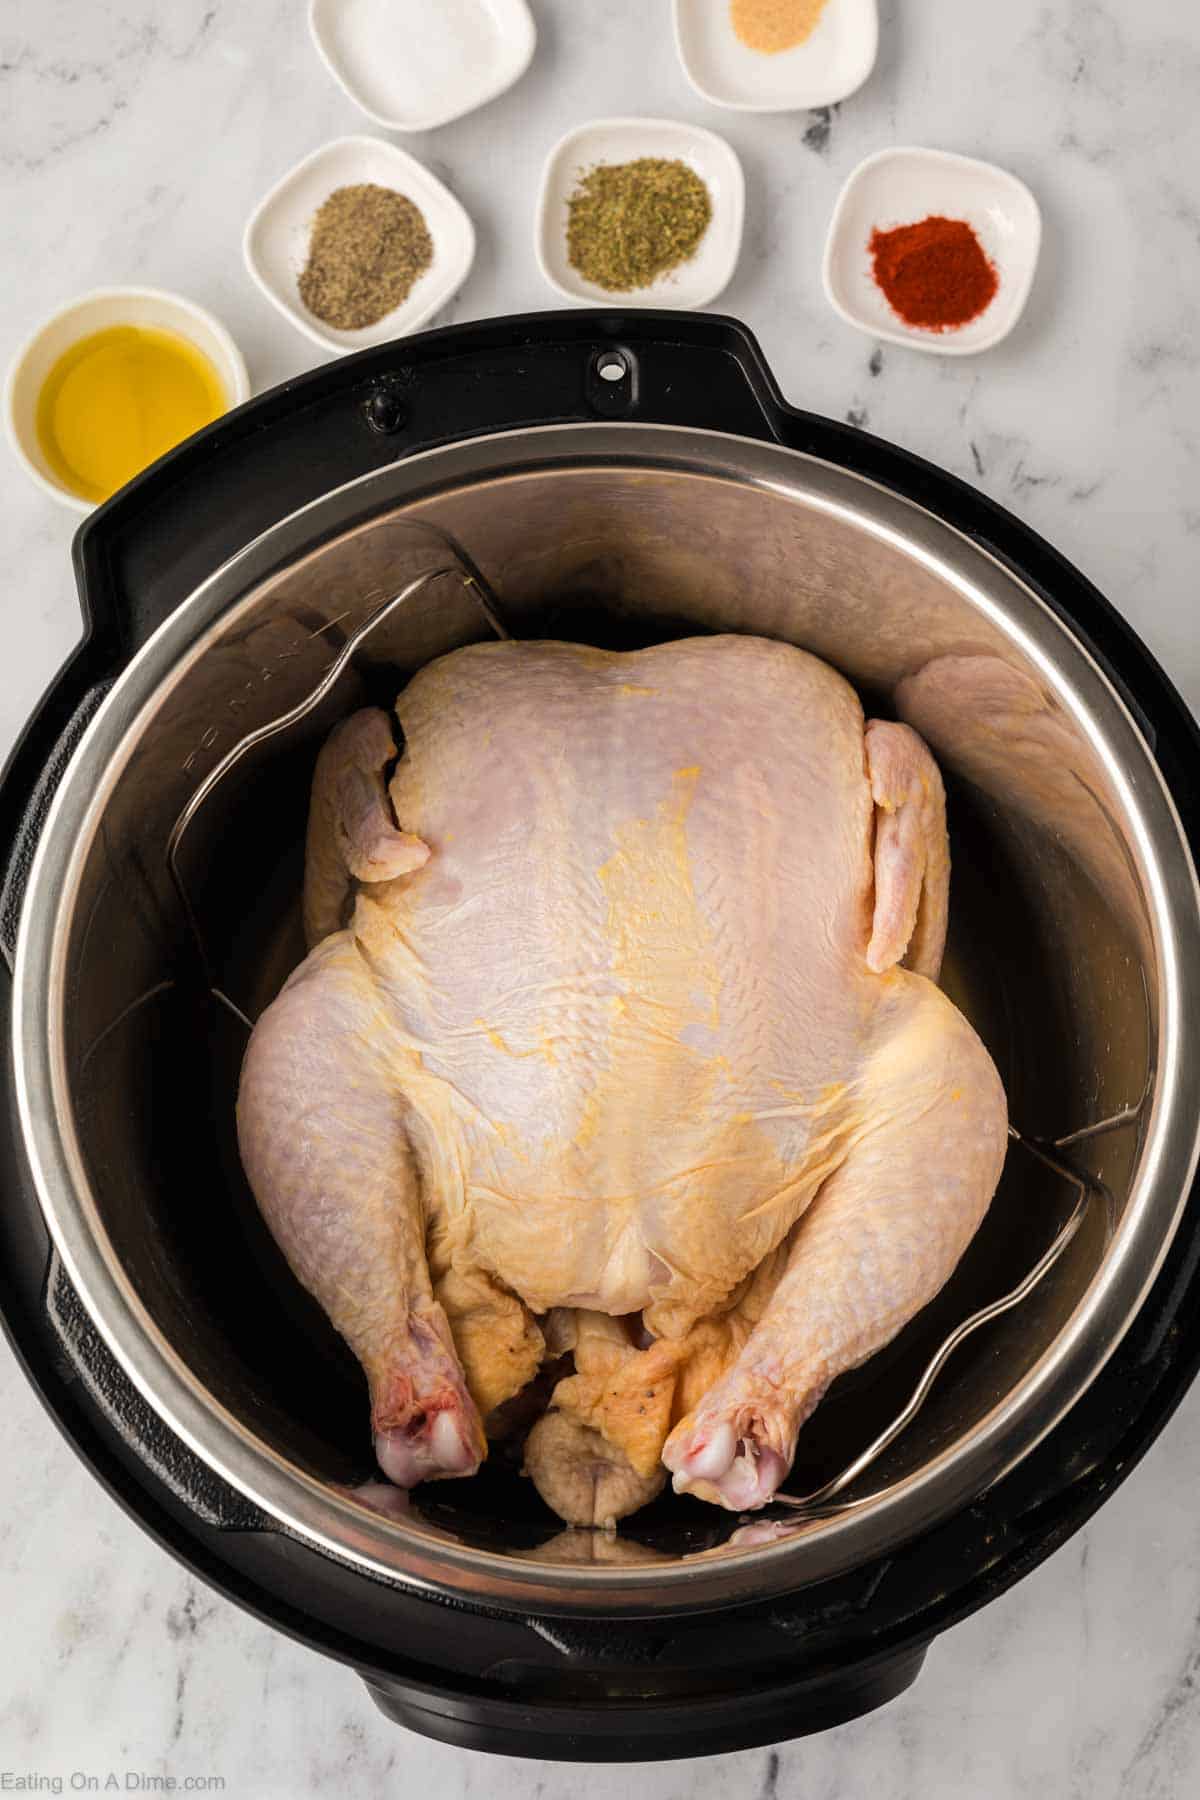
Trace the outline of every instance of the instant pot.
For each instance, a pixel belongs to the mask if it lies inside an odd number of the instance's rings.
[[[199,1576],[263,1619],[358,1670],[389,1718],[464,1746],[551,1758],[638,1759],[724,1751],[812,1732],[877,1707],[914,1681],[931,1640],[1028,1573],[1088,1518],[1144,1453],[1191,1380],[1200,1354],[1198,753],[1192,718],[1143,645],[1090,585],[1034,533],[968,487],[894,447],[786,405],[748,332],[715,316],[575,311],[450,328],[345,359],[241,407],[158,463],[85,522],[74,548],[85,635],[26,728],[0,787],[4,1049],[0,1308],[22,1364],[70,1443],[139,1523]],[[501,1450],[472,1481],[432,1484],[404,1503],[372,1474],[365,1384],[349,1353],[288,1271],[252,1204],[235,1152],[233,1098],[248,1027],[302,954],[298,917],[307,780],[331,720],[367,699],[389,704],[412,670],[489,629],[470,576],[481,576],[513,634],[628,646],[705,631],[748,631],[799,643],[842,669],[874,713],[908,719],[932,745],[947,779],[954,869],[945,985],[982,1034],[1005,1080],[1013,1123],[1086,1184],[1085,1224],[1036,1292],[957,1348],[915,1419],[829,1510],[753,1523],[668,1493],[613,1534],[565,1531]],[[1014,1288],[1060,1230],[1078,1189],[1016,1143],[988,1218],[949,1285],[886,1351],[837,1385],[803,1434],[791,1491],[809,1492],[847,1465],[903,1405],[932,1352],[961,1318]]]

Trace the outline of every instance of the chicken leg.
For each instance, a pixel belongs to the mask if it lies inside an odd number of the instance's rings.
[[[350,931],[329,936],[295,973],[257,1025],[244,1063],[238,1105],[239,1142],[244,1166],[264,1217],[298,1279],[314,1295],[351,1347],[368,1377],[376,1456],[385,1474],[400,1486],[473,1472],[486,1452],[482,1426],[465,1381],[445,1313],[433,1297],[426,1257],[419,1182],[405,1127],[404,1101],[397,1090],[394,1034],[376,985]]]
[[[863,1073],[859,1130],[850,1151],[793,1231],[784,1276],[739,1358],[668,1438],[662,1455],[677,1488],[741,1512],[767,1503],[791,1465],[799,1430],[837,1376],[863,1363],[890,1340],[943,1286],[984,1215],[1000,1174],[1006,1150],[1006,1106],[998,1075],[981,1042],[952,1004],[928,981],[895,969]]]

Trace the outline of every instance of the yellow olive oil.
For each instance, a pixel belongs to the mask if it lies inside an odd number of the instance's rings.
[[[211,361],[186,338],[162,329],[128,325],[107,328],[84,337],[69,348],[53,366],[38,396],[37,427],[41,448],[54,475],[73,492],[87,500],[102,501],[174,445],[224,412],[229,403],[219,376]]]

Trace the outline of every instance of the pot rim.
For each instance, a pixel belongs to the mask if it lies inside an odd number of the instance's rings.
[[[1200,892],[1185,835],[1158,765],[1126,706],[1087,648],[1017,574],[936,514],[870,479],[806,453],[714,431],[668,426],[587,423],[489,434],[427,451],[346,483],[288,516],[221,566],[164,622],[123,671],[85,733],[53,800],[30,873],[14,970],[13,1046],[19,1120],[43,1216],[72,1282],[115,1358],[153,1409],[208,1466],[298,1537],[376,1576],[433,1594],[537,1607],[542,1612],[663,1615],[764,1597],[834,1576],[924,1531],[991,1485],[1033,1449],[1100,1373],[1138,1311],[1174,1237],[1200,1156],[1200,1068],[1186,1057],[1185,1021],[1200,1015]],[[65,949],[80,869],[111,792],[151,709],[253,598],[262,581],[342,534],[377,524],[386,513],[479,480],[517,477],[556,467],[648,467],[773,490],[902,547],[987,616],[1041,673],[1087,739],[1119,795],[1138,851],[1160,973],[1156,1090],[1139,1166],[1121,1222],[1094,1276],[1060,1334],[1010,1392],[961,1439],[877,1499],[869,1497],[790,1541],[630,1569],[552,1565],[466,1546],[429,1528],[393,1522],[337,1492],[265,1445],[204,1387],[154,1323],[115,1254],[90,1188],[71,1111],[63,1032]]]

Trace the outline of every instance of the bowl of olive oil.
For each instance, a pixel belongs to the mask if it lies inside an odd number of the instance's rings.
[[[209,312],[180,296],[145,288],[106,288],[88,293],[57,312],[29,339],[10,367],[5,389],[5,420],[11,444],[32,478],[55,498],[83,513],[101,503],[170,449],[250,396],[245,362],[228,332]]]

